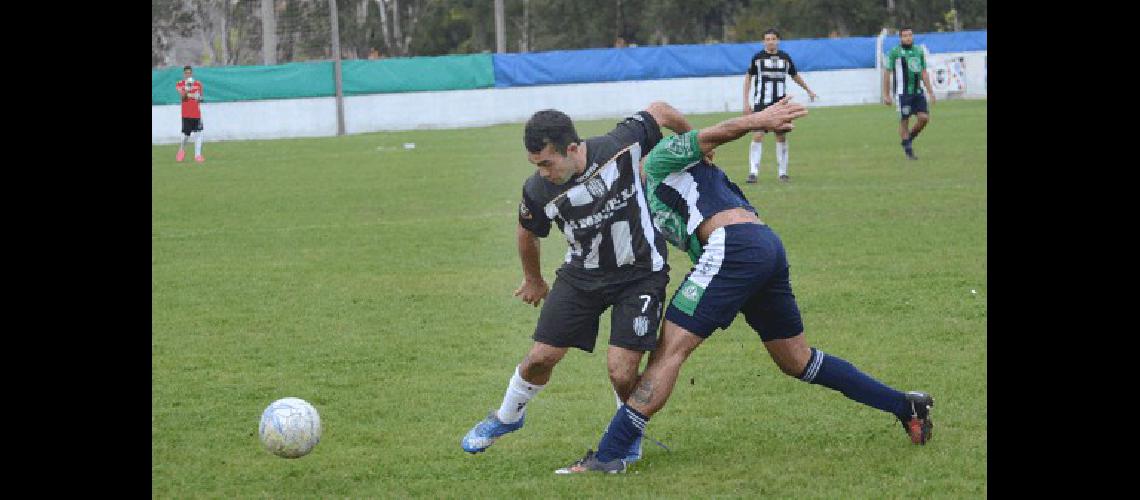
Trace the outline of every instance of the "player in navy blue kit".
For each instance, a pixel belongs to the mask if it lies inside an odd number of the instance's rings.
[[[616,413],[598,445],[597,454],[590,450],[580,461],[554,472],[564,474],[598,471],[612,473],[623,472],[628,464],[621,457],[632,441],[640,438],[649,419],[666,404],[685,359],[716,330],[728,328],[739,311],[760,337],[773,360],[785,374],[839,391],[854,400],[896,416],[914,444],[926,444],[933,427],[929,414],[934,399],[924,392],[900,392],[874,379],[841,358],[807,346],[801,317],[791,288],[788,262],[781,239],[757,217],[757,211],[724,172],[709,161],[713,149],[757,129],[788,131],[793,128],[792,121],[807,114],[807,109],[785,98],[762,111],[729,120],[701,130],[692,130],[661,140],[644,160],[643,173],[654,223],[669,243],[687,252],[694,264],[668,306],[658,348],[653,352],[633,394]]]

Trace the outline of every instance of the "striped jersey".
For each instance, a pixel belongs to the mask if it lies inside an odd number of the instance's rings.
[[[651,223],[645,191],[638,172],[640,158],[661,140],[661,129],[649,113],[642,111],[625,119],[607,134],[586,139],[586,167],[582,174],[573,177],[562,186],[551,183],[536,173],[525,181],[519,211],[519,224],[540,237],[548,236],[552,224],[556,224],[569,243],[564,263],[557,271],[558,277],[569,280],[576,287],[590,291],[606,285],[642,279],[651,272],[666,270],[667,251],[664,239]]]
[[[905,48],[900,45],[891,49],[887,56],[886,63],[886,69],[892,73],[893,95],[923,95],[922,76],[922,71],[926,69],[925,53],[922,46],[913,43],[910,48]]]
[[[752,100],[753,105],[759,104],[765,107],[774,103],[785,96],[786,77],[798,75],[791,57],[785,52],[779,49],[775,54],[762,50],[753,56],[747,73],[754,77]]]
[[[699,131],[695,129],[683,134],[672,136],[663,140],[651,150],[644,164],[650,208],[653,222],[668,242],[687,252],[693,262],[697,263],[703,250],[697,235],[697,229],[704,220],[722,211],[734,208],[744,208],[758,215],[757,211],[748,201],[738,186],[730,180],[723,171],[705,160],[698,143],[697,135]]]

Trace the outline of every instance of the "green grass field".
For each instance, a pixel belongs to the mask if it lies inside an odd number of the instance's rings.
[[[791,184],[776,184],[774,137],[766,138],[760,185],[745,184],[748,138],[720,147],[717,158],[785,242],[809,342],[897,388],[929,390],[936,398],[934,439],[925,447],[911,445],[896,420],[827,389],[783,376],[742,318],[704,343],[691,357],[668,404],[649,424],[648,434],[669,444],[671,453],[646,443],[644,458],[626,476],[555,476],[552,472],[594,447],[615,409],[602,348],[592,354],[572,350],[557,368],[550,384],[529,406],[526,426],[476,457],[460,451],[459,440],[469,427],[498,405],[513,369],[529,348],[538,310],[511,296],[522,279],[514,239],[521,184],[534,168],[526,163],[521,124],[462,130],[413,131],[315,139],[206,143],[204,164],[174,162],[177,146],[152,146],[152,497],[430,497],[469,498],[548,497],[711,497],[848,498],[983,497],[987,495],[987,101],[939,101],[932,110],[933,121],[914,145],[920,161],[907,161],[898,144],[895,109],[881,105],[812,109],[789,136]],[[289,461],[268,454],[256,438],[259,414],[273,399],[301,396],[319,408],[324,428],[322,443],[307,457]],[[543,243],[543,272],[550,283],[567,247],[557,229]],[[690,266],[685,254],[672,250],[670,297]],[[615,119],[577,123],[582,137],[606,132]],[[697,128],[733,115],[690,115]],[[609,315],[605,315],[598,345],[608,343]]]

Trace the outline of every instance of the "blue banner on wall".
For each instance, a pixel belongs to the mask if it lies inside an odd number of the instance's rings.
[[[764,49],[761,42],[732,44],[682,45],[575,50],[514,54],[493,54],[496,87],[528,86],[633,80],[739,75],[743,76],[753,55]],[[851,38],[790,40],[781,42],[779,47],[790,55],[799,71],[818,71],[875,67],[875,37],[849,37]],[[986,31],[916,34],[915,42],[926,45],[930,53],[986,50]],[[884,52],[898,43],[898,36],[884,39]]]

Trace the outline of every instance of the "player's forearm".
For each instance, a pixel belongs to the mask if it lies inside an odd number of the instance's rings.
[[[797,74],[792,79],[807,92],[811,95],[813,93],[801,76]]]
[[[697,135],[698,143],[703,154],[707,154],[720,145],[738,139],[749,132],[758,128],[756,117],[761,117],[760,112],[730,119],[700,130]]]
[[[883,74],[882,83],[882,93],[887,96],[890,92],[890,72],[885,70]]]
[[[520,225],[517,229],[517,242],[519,255],[525,280],[538,282],[543,280],[540,265],[540,251],[541,247],[539,239],[536,235]]]
[[[682,113],[667,103],[660,101],[654,101],[645,110],[652,116],[659,126],[667,128],[677,134],[682,134],[692,129],[690,124]]]

